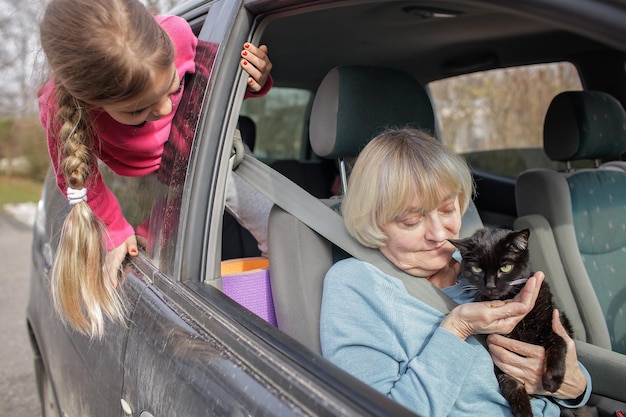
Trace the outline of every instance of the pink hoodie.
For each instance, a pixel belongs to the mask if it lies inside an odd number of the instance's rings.
[[[97,124],[98,137],[95,155],[117,174],[124,176],[143,176],[159,170],[164,146],[169,137],[172,121],[183,94],[182,90],[172,97],[172,112],[167,116],[139,127],[120,124],[103,111],[94,109],[93,115]],[[87,202],[99,219],[106,225],[108,232],[106,244],[108,250],[114,249],[135,233],[132,226],[124,218],[117,199],[106,186],[94,162],[86,188],[88,189]],[[156,16],[156,20],[170,36],[177,52],[175,63],[181,81],[186,73],[193,73],[195,69],[194,58],[198,41],[187,22],[182,18],[174,16]],[[59,169],[60,163],[59,155],[62,144],[58,137],[59,127],[56,117],[58,107],[54,95],[54,81],[50,80],[39,92],[40,120],[47,133],[48,149],[56,175],[57,184],[61,191],[66,194],[67,185],[64,177]],[[270,78],[261,92],[253,95],[263,95],[270,89],[272,82]]]

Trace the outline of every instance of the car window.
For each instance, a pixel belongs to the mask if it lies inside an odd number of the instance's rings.
[[[273,87],[266,96],[244,101],[240,114],[250,117],[256,123],[256,138],[254,152],[255,156],[267,163],[277,159],[308,159],[308,127],[307,120],[313,96],[312,91],[302,89],[278,87]]]
[[[185,89],[178,109],[173,121],[170,136],[164,147],[160,168],[157,173],[142,177],[133,178],[118,176],[102,163],[100,167],[104,181],[118,199],[125,217],[135,228],[137,235],[146,239],[146,253],[161,270],[170,274],[174,265],[183,188],[189,161],[191,146],[196,134],[202,101],[206,90],[209,76],[217,50],[217,45],[200,41],[196,52],[196,73],[185,76]]]
[[[459,153],[463,154],[474,169],[514,178],[525,169],[542,167],[559,169],[558,164],[552,163],[543,152],[543,120],[552,98],[564,91],[581,90],[582,86],[578,72],[571,63],[560,62],[485,71],[435,81],[428,84],[436,112],[442,141]]]

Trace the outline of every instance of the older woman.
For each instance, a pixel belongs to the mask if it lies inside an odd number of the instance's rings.
[[[447,239],[458,238],[462,216],[473,194],[472,178],[465,160],[425,133],[411,129],[388,130],[373,139],[363,150],[356,161],[342,206],[342,214],[348,231],[363,245],[379,249],[388,260],[400,269],[420,279],[424,278],[460,304],[446,316],[409,294],[400,280],[384,273],[371,264],[352,258],[338,262],[328,271],[324,284],[321,318],[322,354],[340,367],[417,413],[426,416],[511,416],[508,402],[502,397],[493,369],[494,363],[507,373],[523,381],[529,394],[537,397],[532,403],[534,416],[560,416],[559,408],[555,403],[574,408],[585,404],[590,394],[590,377],[577,361],[574,344],[564,331],[556,315],[553,328],[568,341],[568,355],[565,381],[556,393],[548,393],[541,386],[544,348],[508,339],[499,335],[509,333],[534,305],[543,276],[537,272],[511,302],[472,302],[474,293],[459,276],[459,267],[454,248]],[[489,351],[475,338],[475,334],[489,334]]]

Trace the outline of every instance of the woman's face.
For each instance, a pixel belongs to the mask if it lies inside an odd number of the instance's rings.
[[[455,248],[447,239],[458,238],[461,225],[461,214],[458,196],[452,196],[445,199],[436,209],[426,212],[422,210],[419,199],[415,198],[412,205],[404,213],[381,227],[388,237],[386,246],[380,248],[381,252],[395,265],[402,270],[414,276],[424,277],[428,278],[447,265],[450,261]]]

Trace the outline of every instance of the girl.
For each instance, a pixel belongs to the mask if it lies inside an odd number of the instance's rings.
[[[121,321],[124,317],[123,299],[116,290],[119,267],[127,254],[135,257],[138,252],[135,231],[123,216],[117,200],[104,183],[97,168],[97,159],[101,160],[120,176],[144,176],[159,169],[163,147],[170,134],[171,124],[182,94],[184,75],[195,71],[194,58],[198,41],[185,19],[173,16],[154,16],[137,0],[52,0],[47,7],[40,25],[41,43],[53,76],[39,92],[40,120],[47,133],[48,146],[58,185],[72,207],[64,223],[52,271],[52,296],[55,307],[73,328],[92,337],[102,337],[104,329],[104,318]],[[240,66],[248,73],[248,95],[264,95],[272,85],[267,47],[245,43]]]

